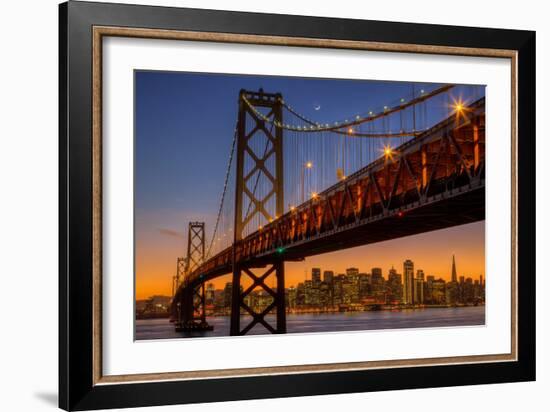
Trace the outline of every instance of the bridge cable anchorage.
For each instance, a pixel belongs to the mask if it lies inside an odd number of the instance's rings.
[[[223,212],[223,207],[227,190],[233,157],[234,155],[237,138],[237,126],[235,126],[234,133],[228,164],[225,177],[224,184],[217,216],[215,226],[205,259],[209,258],[212,250],[213,244],[215,240],[217,233],[222,212]]]
[[[392,107],[384,107],[383,111],[377,113],[369,112],[369,116],[356,116],[351,118],[355,120],[348,121],[329,123],[324,124],[316,122],[297,112],[284,101],[281,101],[283,107],[301,120],[307,123],[311,127],[302,126],[298,126],[281,123],[264,115],[243,95],[243,100],[256,115],[266,122],[272,123],[277,127],[287,130],[304,132],[309,133],[324,131],[328,131],[336,133],[358,137],[378,138],[383,137],[394,137],[415,136],[421,133],[416,130],[405,133],[400,132],[396,133],[378,133],[374,134],[366,133],[350,133],[344,129],[370,122],[380,119],[414,106],[440,94],[447,92],[455,86],[453,85],[445,85],[428,93],[423,93],[417,97],[413,97],[407,102],[401,102],[397,105]]]

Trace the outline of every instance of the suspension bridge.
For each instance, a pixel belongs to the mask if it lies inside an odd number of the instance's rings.
[[[485,216],[485,96],[476,87],[445,85],[426,89],[413,89],[408,96],[342,120],[325,123],[308,118],[286,102],[280,94],[241,90],[238,99],[238,114],[216,221],[208,243],[204,221],[189,222],[186,256],[177,258],[177,270],[173,280],[172,319],[178,331],[211,330],[206,318],[205,283],[220,276],[232,274],[230,335],[244,335],[259,324],[271,333],[286,333],[285,284],[285,261],[300,261],[310,256],[483,220]],[[248,295],[258,288],[271,296],[271,303],[259,313],[245,303]],[[268,322],[267,314],[274,314],[275,324]],[[456,98],[459,89],[464,98]]]

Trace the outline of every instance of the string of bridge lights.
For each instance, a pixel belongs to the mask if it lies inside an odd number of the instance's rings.
[[[454,85],[445,85],[430,92],[420,89],[420,96],[414,97],[408,101],[401,97],[399,104],[391,107],[386,105],[381,112],[369,111],[367,115],[356,115],[350,120],[336,121],[332,123],[322,123],[315,121],[296,111],[281,98],[281,104],[294,115],[309,124],[307,125],[301,125],[282,123],[261,113],[243,94],[242,98],[247,105],[259,118],[266,122],[271,123],[276,127],[291,131],[306,132],[321,132],[328,131],[360,137],[370,137],[374,138],[385,137],[399,137],[415,135],[421,131],[388,133],[358,133],[353,127],[367,122],[371,122],[422,102],[430,98],[447,91],[454,87]]]

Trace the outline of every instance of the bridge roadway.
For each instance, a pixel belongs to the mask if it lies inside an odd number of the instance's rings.
[[[233,260],[251,267],[261,267],[275,260],[298,261],[310,256],[455,226],[485,219],[485,172],[484,168],[485,148],[485,100],[482,98],[416,137],[387,153],[380,158],[255,232],[209,259],[187,277],[178,290],[178,295],[184,287],[193,287],[217,277],[233,272]]]

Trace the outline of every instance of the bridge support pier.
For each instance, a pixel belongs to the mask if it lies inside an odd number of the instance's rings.
[[[176,331],[190,332],[195,331],[208,331],[213,329],[213,327],[207,323],[206,319],[205,304],[206,306],[205,295],[205,286],[202,282],[198,287],[185,287],[181,295],[181,299],[179,303],[179,321],[176,326]]]
[[[256,274],[252,268],[241,265],[237,265],[233,272],[230,333],[232,336],[245,335],[258,324],[260,324],[271,333],[277,334],[286,333],[286,315],[285,302],[284,271],[284,261],[280,260],[262,268],[262,275]],[[259,311],[245,302],[246,297],[257,288],[262,288],[271,298],[271,302],[266,306],[258,305]],[[241,312],[243,312],[252,319],[241,329]],[[251,278],[252,284],[244,290],[242,286],[243,275]],[[276,288],[273,289],[267,285],[267,280],[272,278],[275,275],[276,284]],[[267,316],[274,312],[276,320],[275,325],[268,321]]]

